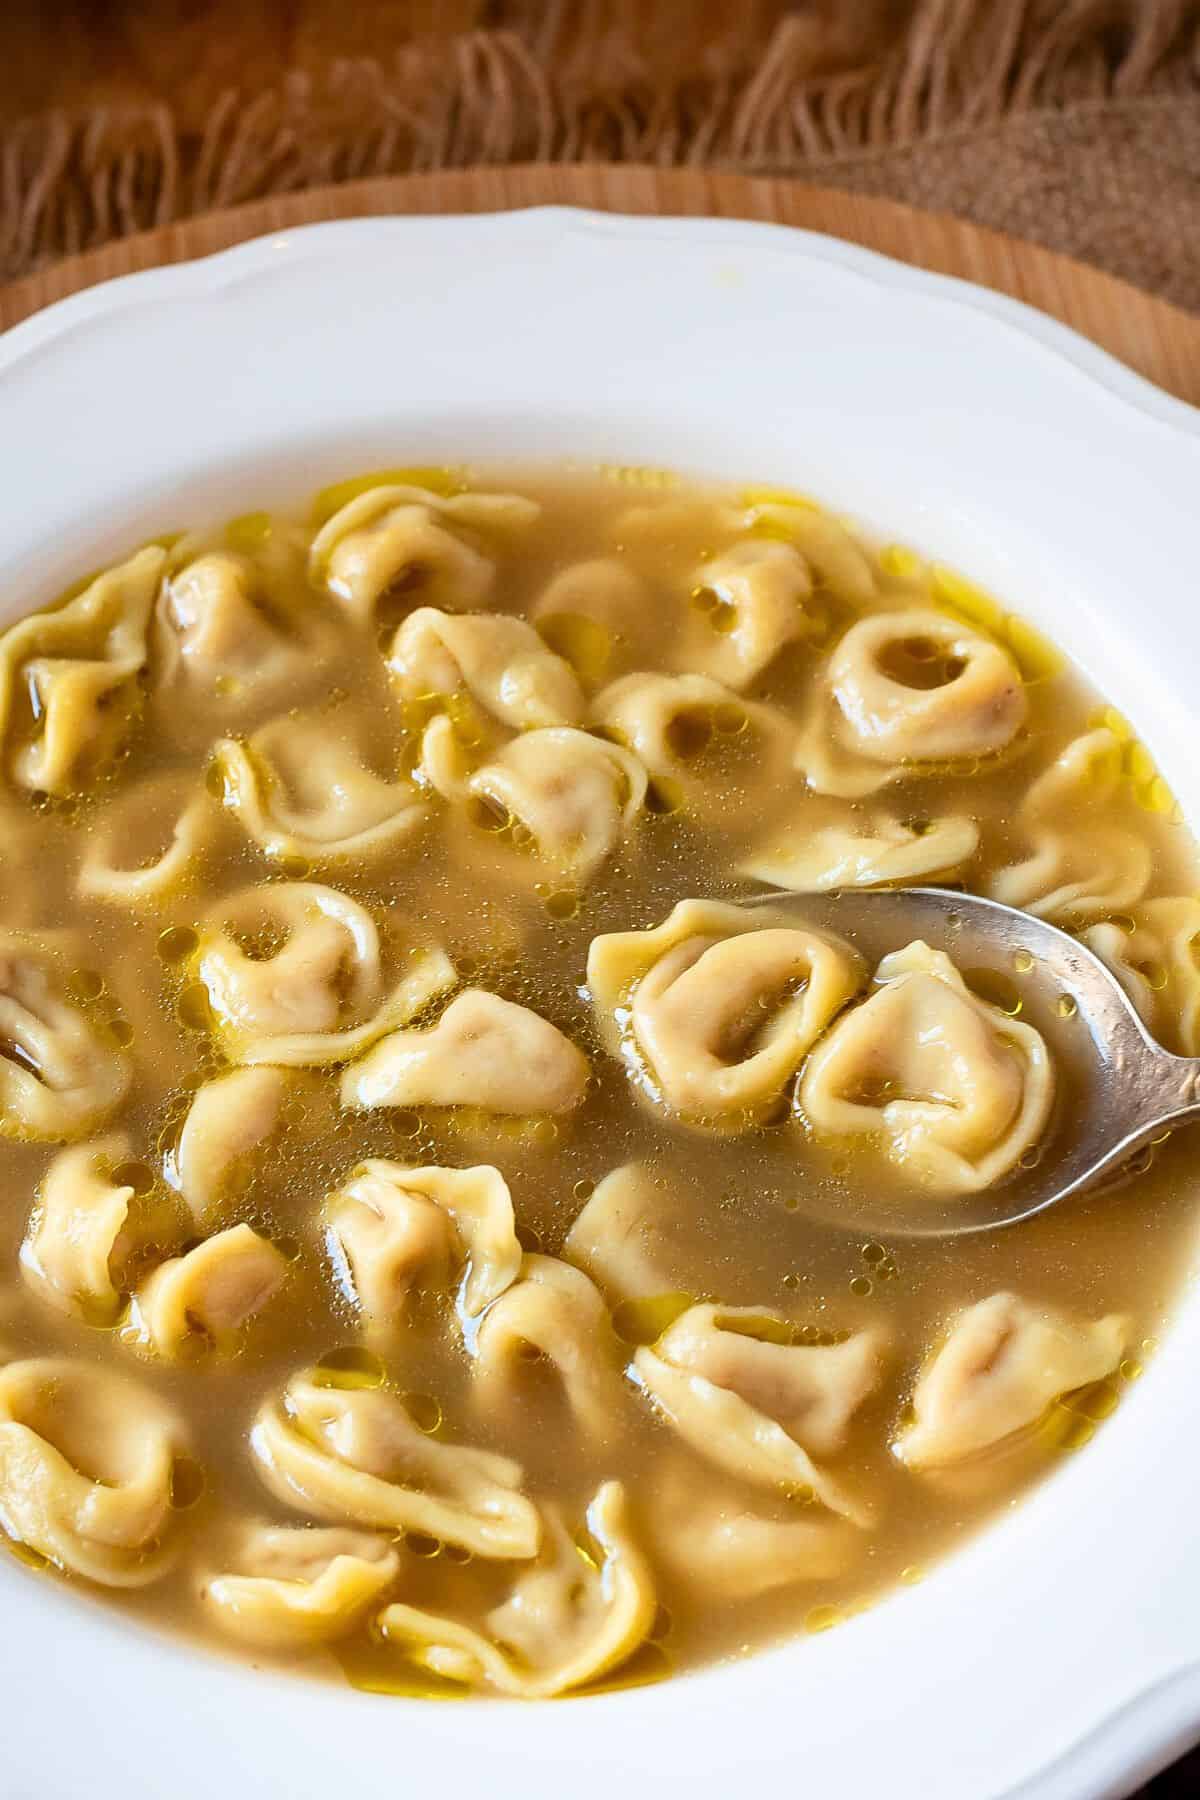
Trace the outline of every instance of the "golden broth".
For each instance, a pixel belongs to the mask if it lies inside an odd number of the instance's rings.
[[[388,595],[364,634],[310,586],[304,556],[314,522],[250,515],[204,541],[232,546],[258,568],[280,619],[320,616],[320,646],[279,692],[254,700],[253,684],[198,696],[148,681],[142,718],[116,768],[75,799],[9,803],[21,851],[3,875],[4,922],[37,932],[70,932],[78,1002],[134,1059],[135,1081],[113,1124],[129,1133],[139,1232],[125,1287],[200,1234],[163,1174],[192,1093],[223,1066],[193,961],[200,918],[221,896],[269,877],[321,881],[361,902],[379,924],[386,952],[413,925],[452,956],[459,979],[534,1008],[586,1051],[593,1078],[583,1106],[567,1117],[500,1120],[469,1111],[343,1110],[330,1070],[301,1069],[278,1132],[213,1223],[247,1221],[282,1247],[290,1263],[283,1288],[243,1328],[235,1354],[166,1361],[138,1352],[127,1315],[86,1322],[55,1311],[18,1276],[28,1212],[56,1147],[10,1140],[0,1145],[8,1202],[0,1223],[0,1341],[12,1357],[63,1355],[117,1368],[167,1399],[190,1423],[193,1447],[174,1475],[180,1558],[159,1581],[107,1597],[145,1619],[224,1643],[197,1594],[201,1574],[220,1567],[231,1517],[302,1522],[263,1487],[247,1445],[254,1414],[297,1369],[322,1363],[330,1386],[387,1385],[435,1437],[499,1449],[522,1465],[525,1490],[579,1518],[602,1479],[620,1478],[655,1570],[660,1610],[651,1638],[608,1682],[652,1679],[843,1619],[899,1580],[910,1581],[1085,1439],[1140,1371],[1191,1253],[1196,1198],[1185,1144],[1163,1141],[1134,1182],[999,1233],[947,1242],[869,1240],[830,1221],[830,1199],[848,1159],[785,1121],[738,1134],[699,1131],[648,1104],[604,1047],[582,984],[589,942],[602,933],[652,926],[685,896],[735,900],[759,889],[735,868],[773,829],[857,816],[877,798],[830,800],[765,767],[739,703],[679,725],[674,743],[687,779],[652,781],[647,806],[615,853],[582,885],[541,877],[497,816],[439,806],[419,832],[371,861],[270,862],[226,808],[211,745],[282,715],[318,715],[331,735],[366,745],[378,774],[413,768],[422,717],[398,704],[376,645],[422,597],[419,583]],[[806,1509],[781,1497],[756,1495],[689,1449],[631,1386],[603,1446],[578,1431],[551,1368],[531,1359],[508,1402],[482,1409],[472,1398],[473,1365],[445,1293],[418,1294],[389,1344],[365,1346],[356,1310],[332,1266],[318,1212],[323,1198],[368,1156],[411,1165],[493,1163],[510,1185],[522,1246],[554,1256],[595,1184],[627,1160],[649,1164],[674,1222],[669,1295],[613,1309],[626,1344],[653,1341],[691,1296],[774,1309],[811,1341],[880,1325],[891,1343],[883,1385],[857,1413],[836,1474],[870,1499],[879,1518],[844,1571],[739,1600],[714,1599],[704,1574],[668,1570],[657,1548],[699,1494],[784,1519]],[[889,1448],[921,1363],[956,1310],[1002,1288],[1092,1319],[1111,1309],[1131,1316],[1125,1361],[1101,1387],[1060,1405],[1025,1440],[933,1480],[906,1470]],[[972,889],[1025,854],[1018,810],[1032,780],[1105,711],[1072,670],[1011,616],[956,578],[895,547],[871,552],[879,608],[929,604],[978,623],[1011,649],[1026,679],[1029,719],[1013,750],[972,767],[908,772],[881,795],[889,811],[919,820],[959,812],[978,822],[981,846],[960,877]],[[524,616],[556,575],[584,559],[616,556],[646,583],[654,608],[686,603],[717,637],[729,623],[693,572],[720,547],[723,496],[674,484],[646,489],[608,476],[516,474],[486,482],[541,501],[538,522],[503,541],[491,606]],[[198,875],[141,910],[79,895],[78,868],[114,803],[164,771],[211,798],[213,835]],[[1195,853],[1160,779],[1122,721],[1115,719],[1124,767],[1117,797],[1078,804],[1060,825],[1083,835],[1102,814],[1152,846],[1154,894],[1193,893]],[[403,1545],[397,1591],[408,1604],[471,1619],[504,1595],[513,1567],[452,1551],[416,1534]],[[796,717],[854,608],[836,584],[818,580],[810,634],[782,649],[742,696]],[[367,1619],[340,1641],[287,1659],[375,1691],[459,1693],[380,1640]],[[615,671],[627,649],[568,610],[543,621],[544,638],[589,678]],[[1000,1000],[1044,1028],[1070,1084],[1071,1021],[1046,1016],[1032,972],[1017,972]],[[159,853],[165,827],[136,809],[122,827],[126,862]],[[351,483],[317,503],[317,523],[369,484]],[[872,1161],[870,1178],[905,1194],[902,1176]],[[453,492],[457,478],[421,470],[417,479]],[[1181,1014],[1185,996],[1166,991],[1167,1017]],[[44,1560],[13,1541],[21,1561]]]

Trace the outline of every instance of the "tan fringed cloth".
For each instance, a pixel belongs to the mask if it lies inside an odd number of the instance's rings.
[[[1200,0],[706,0],[203,0],[0,0],[0,281],[120,235],[218,207],[361,176],[520,161],[640,161],[791,175],[957,213],[1092,262],[1200,312]]]

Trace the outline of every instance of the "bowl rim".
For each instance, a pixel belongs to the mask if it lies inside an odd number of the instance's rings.
[[[490,214],[394,216],[327,222],[257,238],[200,259],[118,278],[62,300],[0,335],[0,453],[17,442],[17,426],[3,415],[6,394],[15,393],[18,416],[45,373],[76,354],[91,333],[118,365],[143,326],[183,334],[213,301],[237,306],[260,282],[292,281],[295,296],[350,265],[401,249],[414,267],[442,275],[464,242],[501,263],[579,250],[591,270],[596,248],[633,268],[669,253],[727,260],[752,288],[762,265],[786,261],[792,290],[848,296],[855,283],[902,300],[900,341],[957,318],[971,344],[986,342],[1008,371],[1055,395],[1047,403],[1053,421],[1068,397],[1105,430],[1116,417],[1179,517],[1179,532],[1164,548],[1183,548],[1187,498],[1200,471],[1200,411],[1166,394],[1074,331],[1024,303],[955,278],[931,273],[823,234],[755,220],[637,217],[556,206]],[[1200,1663],[1143,1621],[1140,1668],[1154,1673],[1096,1698],[1086,1723],[996,1792],[1031,1800],[1092,1800],[1099,1794],[1119,1795],[1200,1736]],[[505,1707],[465,1707],[453,1707],[450,1727],[402,1702],[405,1736],[424,1735],[424,1754],[439,1754],[462,1736],[476,1736],[503,1760],[498,1793],[521,1791],[533,1800],[558,1783],[594,1716],[630,1733],[642,1768],[661,1722],[686,1720],[692,1708],[665,1698],[686,1692],[720,1712],[726,1691],[741,1709],[755,1706],[753,1670],[814,1653],[793,1644],[764,1656],[657,1688],[562,1704],[551,1713],[548,1754],[524,1741],[540,1731],[544,1712],[515,1716]],[[151,1636],[99,1611],[94,1633],[77,1598],[54,1590],[33,1601],[38,1647],[52,1653],[57,1631],[106,1643],[111,1660],[146,1674],[179,1667],[178,1689],[188,1687],[188,1671],[209,1690],[203,1715],[212,1724],[224,1703],[253,1713],[255,1689],[233,1666]],[[248,1772],[247,1748],[218,1729],[196,1752],[192,1777],[199,1795],[220,1767]],[[259,1675],[275,1725],[293,1711],[282,1698],[308,1692],[314,1713],[325,1705],[290,1678]],[[907,1610],[911,1623],[890,1633],[901,1645],[920,1629],[920,1589],[877,1609],[894,1619]],[[1200,1592],[1199,1544],[1185,1566],[1182,1551],[1175,1569],[1180,1607]],[[0,1647],[7,1690],[34,1699],[22,1656]],[[999,1526],[952,1560],[996,1567]],[[849,1764],[829,1758],[825,1781],[832,1793],[862,1791],[836,1782],[856,1777]],[[1174,1329],[1164,1350],[1178,1381],[1188,1364],[1181,1330]],[[925,1769],[893,1770],[893,1791],[916,1793]],[[725,1785],[726,1769],[690,1780],[698,1800]],[[1056,1495],[1081,1487],[1080,1463],[1050,1483]],[[1199,1464],[1186,1472],[1176,1510],[1200,1491]],[[21,1590],[36,1595],[23,1571],[13,1573],[10,1608],[15,1616]],[[753,1759],[767,1772],[783,1766],[783,1752]],[[1046,1512],[1047,1487],[1021,1507]],[[846,1653],[833,1642],[826,1663],[846,1663]],[[363,1697],[338,1695],[339,1706],[358,1707]],[[0,1589],[10,1597],[9,1569],[3,1568]],[[271,1780],[270,1757],[254,1773]],[[556,1718],[576,1720],[564,1737]],[[857,1624],[831,1639],[852,1640]],[[581,1792],[600,1791],[582,1774]]]

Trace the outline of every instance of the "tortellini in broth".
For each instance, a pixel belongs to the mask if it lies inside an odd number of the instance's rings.
[[[972,994],[946,954],[918,941],[885,957],[874,974],[879,991],[840,1020],[809,1060],[799,1090],[800,1105],[817,1132],[837,1137],[867,1133],[883,1142],[891,1159],[912,1179],[953,1194],[987,1187],[1011,1170],[1020,1156],[1038,1143],[1049,1121],[1054,1094],[1054,1066],[1044,1040],[1036,1030]]]
[[[346,895],[322,883],[263,883],[219,904],[203,931],[194,957],[195,975],[207,994],[214,1029],[233,1061],[309,1065],[342,1062],[396,1025],[401,1025],[454,982],[452,966],[440,949],[415,949],[408,968],[389,993],[385,984],[379,935],[370,913]]]
[[[121,1047],[103,1034],[96,1020],[68,995],[68,974],[61,957],[42,950],[34,937],[0,932],[0,1135],[36,1140],[72,1141],[108,1119],[126,1095],[132,1078],[132,1066]]]
[[[1117,972],[1150,1031],[1175,1053],[1200,1051],[1200,866],[1150,752],[1002,604],[905,546],[874,544],[848,520],[786,489],[709,490],[629,467],[569,478],[461,467],[385,471],[337,484],[294,513],[251,512],[147,545],[0,634],[0,1137],[10,1203],[0,1216],[0,1551],[0,1579],[122,1589],[121,1609],[378,1694],[544,1698],[645,1681],[847,1619],[922,1568],[1087,1438],[1140,1371],[1195,1233],[1195,1208],[1183,1139],[1145,1146],[1121,1186],[990,1237],[920,1238],[922,1222],[1054,1155],[1060,1123],[1083,1104],[1077,1018],[1032,968],[975,969],[946,941],[837,931],[839,889],[941,884],[997,895],[1075,932]]]
[[[398,773],[391,778],[376,772],[331,722],[288,716],[272,721],[244,744],[230,739],[216,745],[215,756],[224,789],[224,803],[267,857],[319,863],[341,857],[374,858],[401,845],[423,824],[428,810],[419,791]]]
[[[188,1445],[187,1433],[172,1409],[149,1390],[121,1376],[80,1361],[47,1358],[11,1362],[0,1368],[0,1525],[14,1539],[60,1567],[104,1586],[136,1587],[159,1579],[177,1553],[170,1512],[173,1467]]]
[[[851,947],[819,933],[771,920],[767,914],[694,900],[680,902],[661,927],[597,938],[589,951],[587,983],[612,1049],[633,1061],[653,1095],[674,1112],[697,1121],[747,1122],[779,1104],[814,1042],[863,981],[861,961]]]
[[[0,635],[0,728],[8,777],[23,790],[62,797],[75,793],[109,765],[128,736],[142,699],[139,682],[147,660],[147,630],[165,554],[153,545],[95,578],[80,594],[55,610],[30,615]]]

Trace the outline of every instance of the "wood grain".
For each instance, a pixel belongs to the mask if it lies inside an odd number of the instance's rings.
[[[48,303],[113,276],[209,254],[249,238],[321,220],[369,215],[503,210],[553,202],[638,214],[710,215],[767,220],[829,233],[924,268],[962,277],[1017,297],[1076,328],[1132,368],[1180,397],[1200,405],[1200,321],[1106,274],[1035,246],[945,215],[920,212],[896,203],[780,180],[696,170],[660,170],[649,167],[522,165],[384,178],[307,191],[210,214],[111,244],[97,251],[58,263],[33,277],[0,289],[0,329],[15,323]]]

